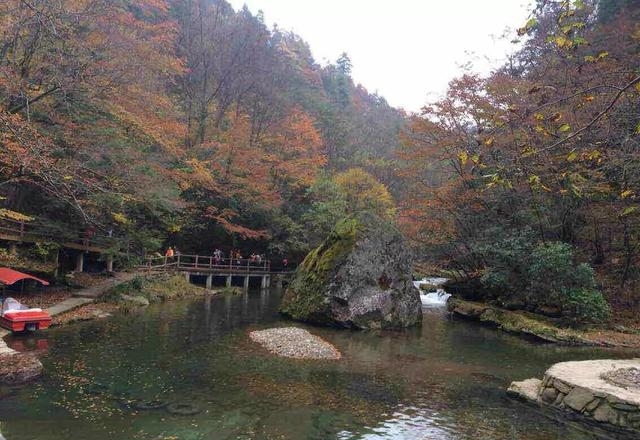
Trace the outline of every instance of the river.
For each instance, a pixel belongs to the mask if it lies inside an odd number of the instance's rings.
[[[141,311],[61,328],[53,328],[34,336],[12,337],[8,345],[41,350],[45,373],[39,380],[21,387],[0,386],[0,429],[6,440],[111,440],[122,439],[161,440],[323,439],[546,440],[554,439],[573,440],[594,439],[588,432],[553,421],[533,408],[506,396],[505,390],[511,381],[541,376],[551,364],[567,360],[634,357],[638,352],[555,346],[528,341],[466,321],[452,320],[442,308],[426,308],[422,326],[404,331],[359,332],[311,327],[283,320],[276,312],[281,292],[275,290],[158,304]],[[344,354],[340,361],[304,361],[278,358],[266,353],[246,336],[249,330],[292,325],[304,327],[334,344]]]

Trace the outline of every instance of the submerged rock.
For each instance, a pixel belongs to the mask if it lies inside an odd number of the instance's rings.
[[[35,355],[28,353],[17,353],[13,354],[6,354],[0,355],[0,384],[10,384],[12,385],[26,383],[40,376],[43,370],[42,364]]]
[[[294,319],[324,325],[348,328],[365,329],[400,328],[411,326],[421,322],[422,314],[419,291],[413,284],[411,275],[412,271],[411,256],[399,231],[392,224],[372,215],[363,215],[355,219],[342,220],[323,244],[308,254],[298,269],[284,296],[280,311]]]

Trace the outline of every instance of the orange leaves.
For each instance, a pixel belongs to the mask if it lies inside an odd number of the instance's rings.
[[[287,181],[289,185],[298,188],[310,186],[320,170],[328,162],[323,150],[323,144],[321,136],[315,126],[313,118],[298,108],[294,108],[274,129],[270,131],[269,136],[265,141],[265,147],[273,153],[270,158],[271,164],[280,180]]]

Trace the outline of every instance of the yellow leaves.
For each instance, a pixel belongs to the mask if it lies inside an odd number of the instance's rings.
[[[566,124],[561,125],[558,129],[559,132],[563,133],[569,131],[571,127],[570,124],[564,123]]]
[[[490,147],[494,144],[495,139],[493,137],[489,137],[484,141],[484,145]]]
[[[634,190],[628,189],[624,191],[619,196],[623,199],[634,196],[635,194]]]
[[[609,56],[609,52],[605,51],[599,53],[599,54],[595,56],[591,55],[584,56],[584,61],[594,63],[604,59],[605,58]]]
[[[525,146],[521,151],[522,158],[523,157],[529,157],[537,153],[537,151],[534,147],[530,146]]]
[[[552,41],[557,46],[560,48],[571,48],[573,47],[573,43],[570,39],[563,35],[559,35],[555,37],[554,37]]]
[[[130,223],[130,221],[126,216],[125,214],[118,212],[112,212],[111,215],[114,222],[121,224],[126,225]]]
[[[391,219],[395,218],[396,214],[396,206],[394,201],[386,186],[377,180],[374,176],[359,168],[352,168],[334,177],[333,181],[339,186],[344,195],[349,207],[352,212],[365,211],[373,212],[384,218]]]
[[[542,184],[541,178],[537,175],[530,175],[528,179],[528,182],[531,188],[540,188],[547,192],[551,192],[550,188]]]
[[[468,153],[465,151],[460,151],[457,156],[459,161],[463,166],[466,165],[466,164],[468,160]]]
[[[638,134],[640,134],[640,124],[639,122],[635,129],[635,133]]]
[[[30,216],[18,212],[3,208],[0,208],[0,218],[2,218],[23,222],[29,222],[33,220],[34,218]]]
[[[517,34],[518,36],[522,36],[526,34],[534,28],[537,24],[537,19],[535,18],[530,18],[525,24],[525,25],[517,29]]]

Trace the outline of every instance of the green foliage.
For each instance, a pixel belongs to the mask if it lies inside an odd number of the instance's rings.
[[[46,242],[37,242],[31,249],[31,254],[36,258],[41,261],[48,261],[60,249],[60,245],[56,243]]]
[[[611,315],[610,307],[600,292],[586,287],[575,287],[564,291],[562,301],[563,305],[562,310],[562,317],[564,322],[569,326],[576,327],[587,326],[593,324],[600,324],[609,320]]]
[[[477,250],[480,259],[485,262],[487,268],[481,277],[481,281],[488,290],[496,295],[501,296],[508,292],[511,296],[523,291],[526,287],[526,274],[529,263],[529,256],[532,250],[531,237],[526,231],[524,234],[505,237],[501,240],[481,246]]]
[[[596,285],[594,270],[587,263],[574,264],[573,246],[560,242],[541,243],[537,244],[527,241],[527,236],[505,238],[492,247],[484,248],[482,257],[487,266],[481,278],[481,282],[496,302],[505,305],[519,304],[532,310],[541,310],[547,308],[558,308],[564,322],[572,326],[593,324],[605,322],[609,317],[608,305],[600,292],[594,289]]]
[[[136,296],[141,296],[152,302],[161,302],[169,300],[176,299],[191,295],[200,294],[204,292],[202,288],[189,283],[184,276],[170,273],[162,273],[158,274],[140,275],[135,277],[127,283],[123,283],[115,287],[101,297],[101,301],[116,302],[121,302],[121,295]]]
[[[302,216],[302,220],[306,226],[306,235],[310,243],[318,243],[327,237],[338,221],[346,216],[347,210],[347,202],[338,185],[331,180],[321,176],[308,190],[306,195],[311,201],[311,207]]]

